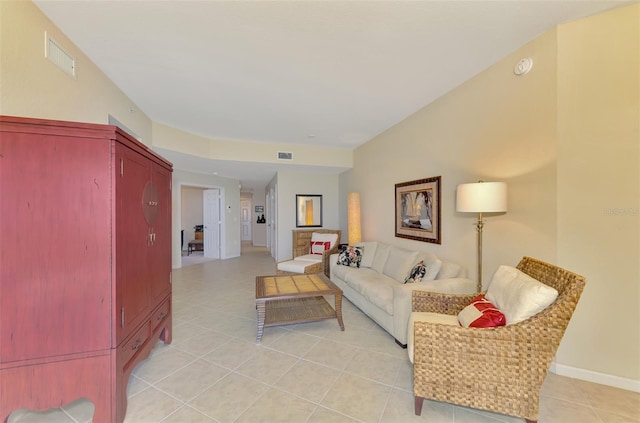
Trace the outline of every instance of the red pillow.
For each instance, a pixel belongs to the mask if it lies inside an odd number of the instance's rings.
[[[329,250],[330,248],[331,243],[327,241],[328,242],[322,241],[310,241],[310,254],[322,255],[325,250]]]
[[[461,326],[466,327],[484,328],[500,326],[504,326],[506,323],[505,315],[499,310],[481,294],[480,294],[467,306],[458,314],[458,320]]]

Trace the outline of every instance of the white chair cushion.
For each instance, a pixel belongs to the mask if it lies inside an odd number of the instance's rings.
[[[501,311],[505,314],[507,326],[508,325],[520,322],[529,318],[543,310],[552,303],[556,299],[558,294],[557,290],[534,279],[517,269],[511,266],[501,265],[495,273],[490,283],[485,297]]]
[[[296,259],[288,261],[278,263],[277,268],[282,271],[298,273],[305,273],[305,268],[308,266],[313,265],[317,263],[317,260],[316,262],[309,260],[301,260],[297,258]]]
[[[322,257],[321,255],[313,254],[308,254],[304,255],[295,257],[295,260],[302,260],[317,263],[322,261]]]
[[[414,324],[416,321],[459,326],[457,315],[450,315],[428,312],[412,312],[409,319],[407,330],[407,350],[410,362],[413,363],[414,337]],[[436,339],[434,342],[438,342]]]

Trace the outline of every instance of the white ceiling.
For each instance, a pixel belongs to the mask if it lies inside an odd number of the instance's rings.
[[[351,149],[364,143],[457,86],[555,25],[629,3],[629,1],[529,0],[486,1],[188,1],[87,1],[35,0],[35,4],[152,120],[199,135],[221,139],[331,146]],[[228,167],[225,175],[253,184],[241,170],[273,176],[272,166],[226,164],[198,160],[198,168]],[[167,158],[178,168],[190,169],[180,161],[182,154]]]

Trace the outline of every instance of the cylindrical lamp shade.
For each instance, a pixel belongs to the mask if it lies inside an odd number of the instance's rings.
[[[360,199],[360,193],[348,193],[348,242],[350,246],[354,245],[361,242],[361,222]]]
[[[458,185],[456,199],[456,211],[461,212],[475,212],[479,213],[490,212],[507,212],[507,184],[503,182],[478,182]]]

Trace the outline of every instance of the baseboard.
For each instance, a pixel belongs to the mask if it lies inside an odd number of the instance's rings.
[[[559,364],[553,362],[550,368],[550,371],[555,374],[596,383],[609,386],[640,393],[640,381],[606,374],[578,368]]]

